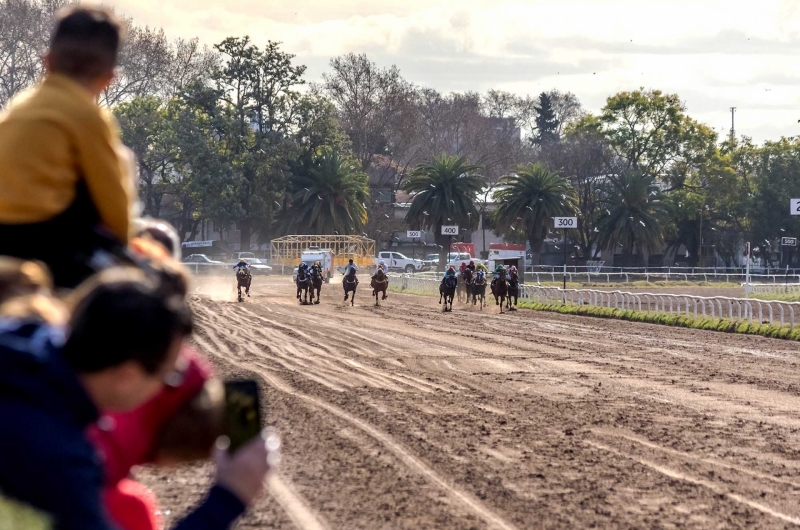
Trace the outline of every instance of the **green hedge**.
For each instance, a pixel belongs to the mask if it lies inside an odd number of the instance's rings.
[[[547,304],[531,302],[520,302],[519,307],[533,310],[555,312],[563,314],[588,316],[638,322],[651,323],[686,328],[755,335],[792,340],[800,340],[800,328],[791,329],[785,326],[742,322],[738,323],[727,319],[709,318],[694,318],[672,314],[658,314],[612,308],[555,304]]]
[[[578,315],[646,323],[658,324],[677,327],[754,335],[791,340],[800,340],[800,328],[791,329],[785,326],[732,321],[727,319],[709,318],[696,318],[661,313],[657,314],[644,312],[591,306],[565,305],[558,303],[548,304],[520,301],[517,307],[533,310],[554,312],[571,315]],[[403,289],[399,286],[394,286],[390,284],[389,291],[426,296],[436,296],[429,292],[412,289]]]

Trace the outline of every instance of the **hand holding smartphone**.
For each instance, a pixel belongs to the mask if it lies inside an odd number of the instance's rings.
[[[262,430],[260,394],[257,382],[253,380],[241,380],[225,382],[225,433],[231,442],[227,450],[231,455],[248,442],[260,435]]]

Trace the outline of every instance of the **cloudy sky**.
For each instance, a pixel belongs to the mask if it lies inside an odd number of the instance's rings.
[[[686,103],[690,114],[724,134],[730,127],[730,107],[736,106],[736,132],[761,140],[800,134],[800,0],[391,0],[105,0],[139,23],[163,27],[170,37],[198,37],[209,45],[231,35],[249,35],[258,44],[277,39],[308,68],[308,78],[318,79],[332,56],[348,52],[365,53],[380,65],[396,64],[408,80],[447,92],[498,88],[524,95],[555,88],[576,93],[586,108],[596,113],[610,93],[643,87],[678,93]]]

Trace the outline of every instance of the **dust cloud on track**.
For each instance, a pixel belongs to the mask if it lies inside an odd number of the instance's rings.
[[[192,301],[198,324],[196,342],[224,375],[258,377],[268,401],[268,420],[280,430],[284,443],[280,483],[246,517],[239,528],[417,529],[638,528],[783,528],[800,526],[800,345],[776,340],[524,311],[500,316],[494,304],[482,312],[455,304],[454,313],[442,314],[436,299],[392,293],[377,309],[363,278],[354,309],[343,304],[340,285],[325,285],[319,306],[298,306],[289,278],[254,278],[251,299],[237,304],[231,288],[201,279]],[[186,468],[175,471],[144,470],[139,475],[158,492],[170,521],[198,499],[209,479],[207,468]]]

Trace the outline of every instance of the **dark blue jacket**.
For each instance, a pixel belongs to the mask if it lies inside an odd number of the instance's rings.
[[[103,482],[102,464],[85,435],[86,427],[97,419],[98,411],[83,388],[78,378],[56,350],[60,340],[60,330],[28,323],[0,321],[0,494],[20,501],[49,514],[58,529],[106,530],[112,528],[106,517],[101,501]],[[179,523],[176,529],[226,529],[244,510],[242,503],[224,488],[214,487],[203,504]]]

